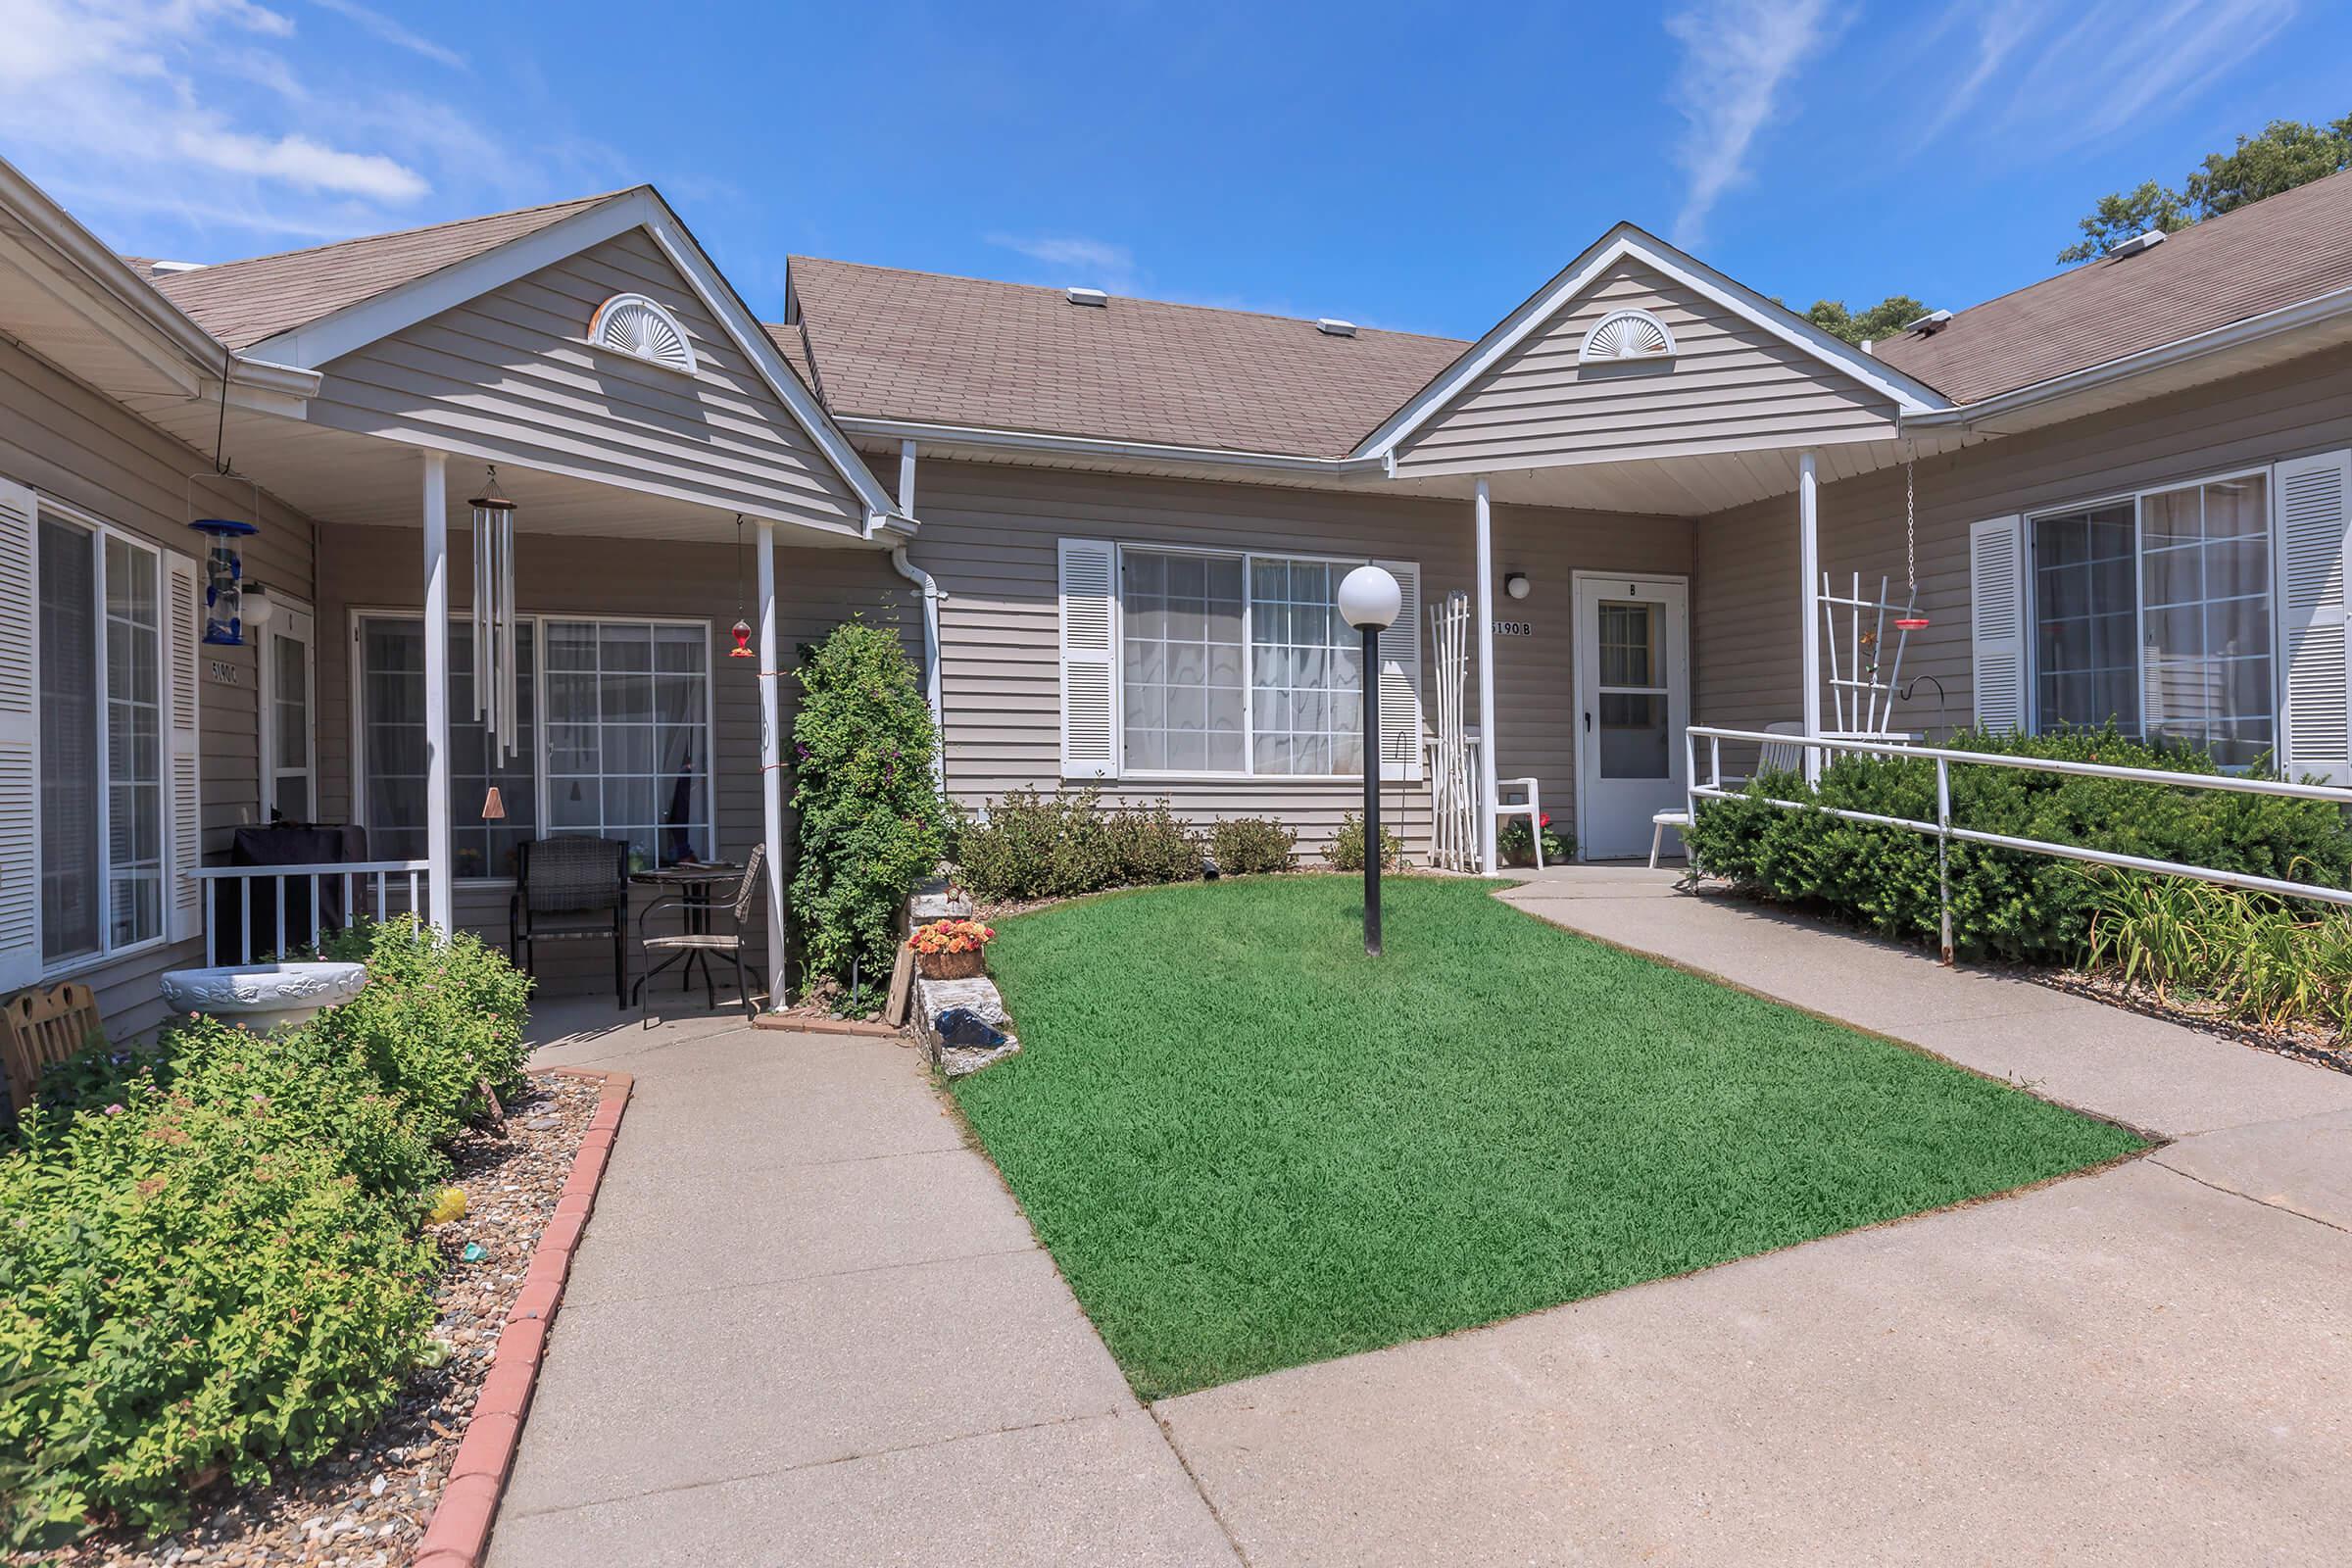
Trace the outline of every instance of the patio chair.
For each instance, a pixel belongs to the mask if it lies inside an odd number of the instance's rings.
[[[647,971],[638,978],[632,991],[632,1004],[654,973],[653,957],[659,953],[671,956],[666,961],[686,961],[698,955],[726,954],[733,957],[739,996],[747,1016],[757,1015],[744,965],[745,928],[760,892],[765,858],[765,845],[755,845],[746,861],[740,882],[730,897],[722,899],[696,899],[680,896],[659,898],[639,913],[639,941],[648,961]],[[651,914],[668,907],[683,911],[682,931],[649,936],[644,929]],[[707,958],[704,967],[707,1005],[715,1008],[715,993]],[[712,913],[730,914],[733,929],[718,932],[710,928]]]
[[[1544,868],[1543,846],[1543,822],[1537,779],[1533,777],[1496,780],[1496,803],[1494,809],[1497,819],[1524,814],[1530,827],[1536,869]],[[1509,799],[1515,793],[1520,799]]]
[[[516,887],[510,904],[510,957],[535,975],[535,947],[538,942],[611,939],[614,960],[616,1007],[628,1006],[628,972],[626,959],[627,842],[588,836],[559,836],[517,845]]]
[[[1789,743],[1765,743],[1759,749],[1758,775],[1773,771],[1802,771],[1806,748]],[[1663,834],[1669,827],[1680,831],[1690,826],[1690,814],[1688,808],[1661,810],[1653,815],[1653,842],[1648,862],[1650,868],[1655,870],[1661,852]],[[1803,724],[1796,721],[1775,721],[1765,726],[1765,733],[1780,735],[1803,735]]]
[[[11,998],[0,1009],[0,1066],[4,1066],[10,1106],[19,1116],[32,1104],[42,1070],[74,1054],[101,1032],[101,1018],[90,987],[68,981],[48,990],[33,988]]]

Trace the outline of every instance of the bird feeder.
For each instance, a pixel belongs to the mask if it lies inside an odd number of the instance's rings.
[[[259,532],[256,522],[229,516],[192,516],[189,527],[207,536],[204,643],[220,646],[243,646],[245,589],[240,541]],[[198,511],[194,487],[198,479],[233,479],[250,487],[250,509],[257,517],[260,510],[258,481],[220,471],[207,470],[188,476],[188,510],[192,515]]]
[[[744,516],[738,513],[735,518],[736,528],[737,560],[738,616],[730,628],[735,646],[728,653],[728,658],[745,659],[757,657],[749,645],[753,628],[743,616],[744,550]]]

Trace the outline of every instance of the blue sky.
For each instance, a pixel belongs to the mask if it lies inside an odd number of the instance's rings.
[[[1476,336],[1620,217],[1644,223],[1766,293],[1865,305],[1893,290],[1959,307],[2043,276],[2097,195],[2153,176],[2176,182],[2202,154],[2274,118],[2332,119],[2352,110],[2352,8],[2321,0],[1672,0],[1664,6],[1130,3],[1015,7],[952,4],[444,3],[426,0],[0,0],[0,149],[120,249],[209,262],[653,180],[759,311],[776,312],[791,252]]]

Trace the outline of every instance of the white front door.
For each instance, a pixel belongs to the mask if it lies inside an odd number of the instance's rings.
[[[1648,855],[1654,813],[1687,806],[1684,729],[1688,722],[1688,583],[1683,578],[1620,577],[1576,573],[1577,819],[1581,855],[1585,858],[1607,859]]]
[[[310,609],[280,600],[260,632],[259,742],[262,819],[307,823],[316,819],[315,691],[315,627]]]

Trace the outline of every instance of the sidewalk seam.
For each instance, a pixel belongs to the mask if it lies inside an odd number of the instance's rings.
[[[2149,1152],[2148,1160],[2171,1173],[2216,1193],[2236,1198],[2262,1207],[2313,1223],[2341,1234],[2352,1234],[2352,1229],[2329,1220],[2281,1204],[2272,1202],[2237,1189],[2225,1186],[2169,1164],[2161,1156],[2167,1150],[2160,1149]]]

